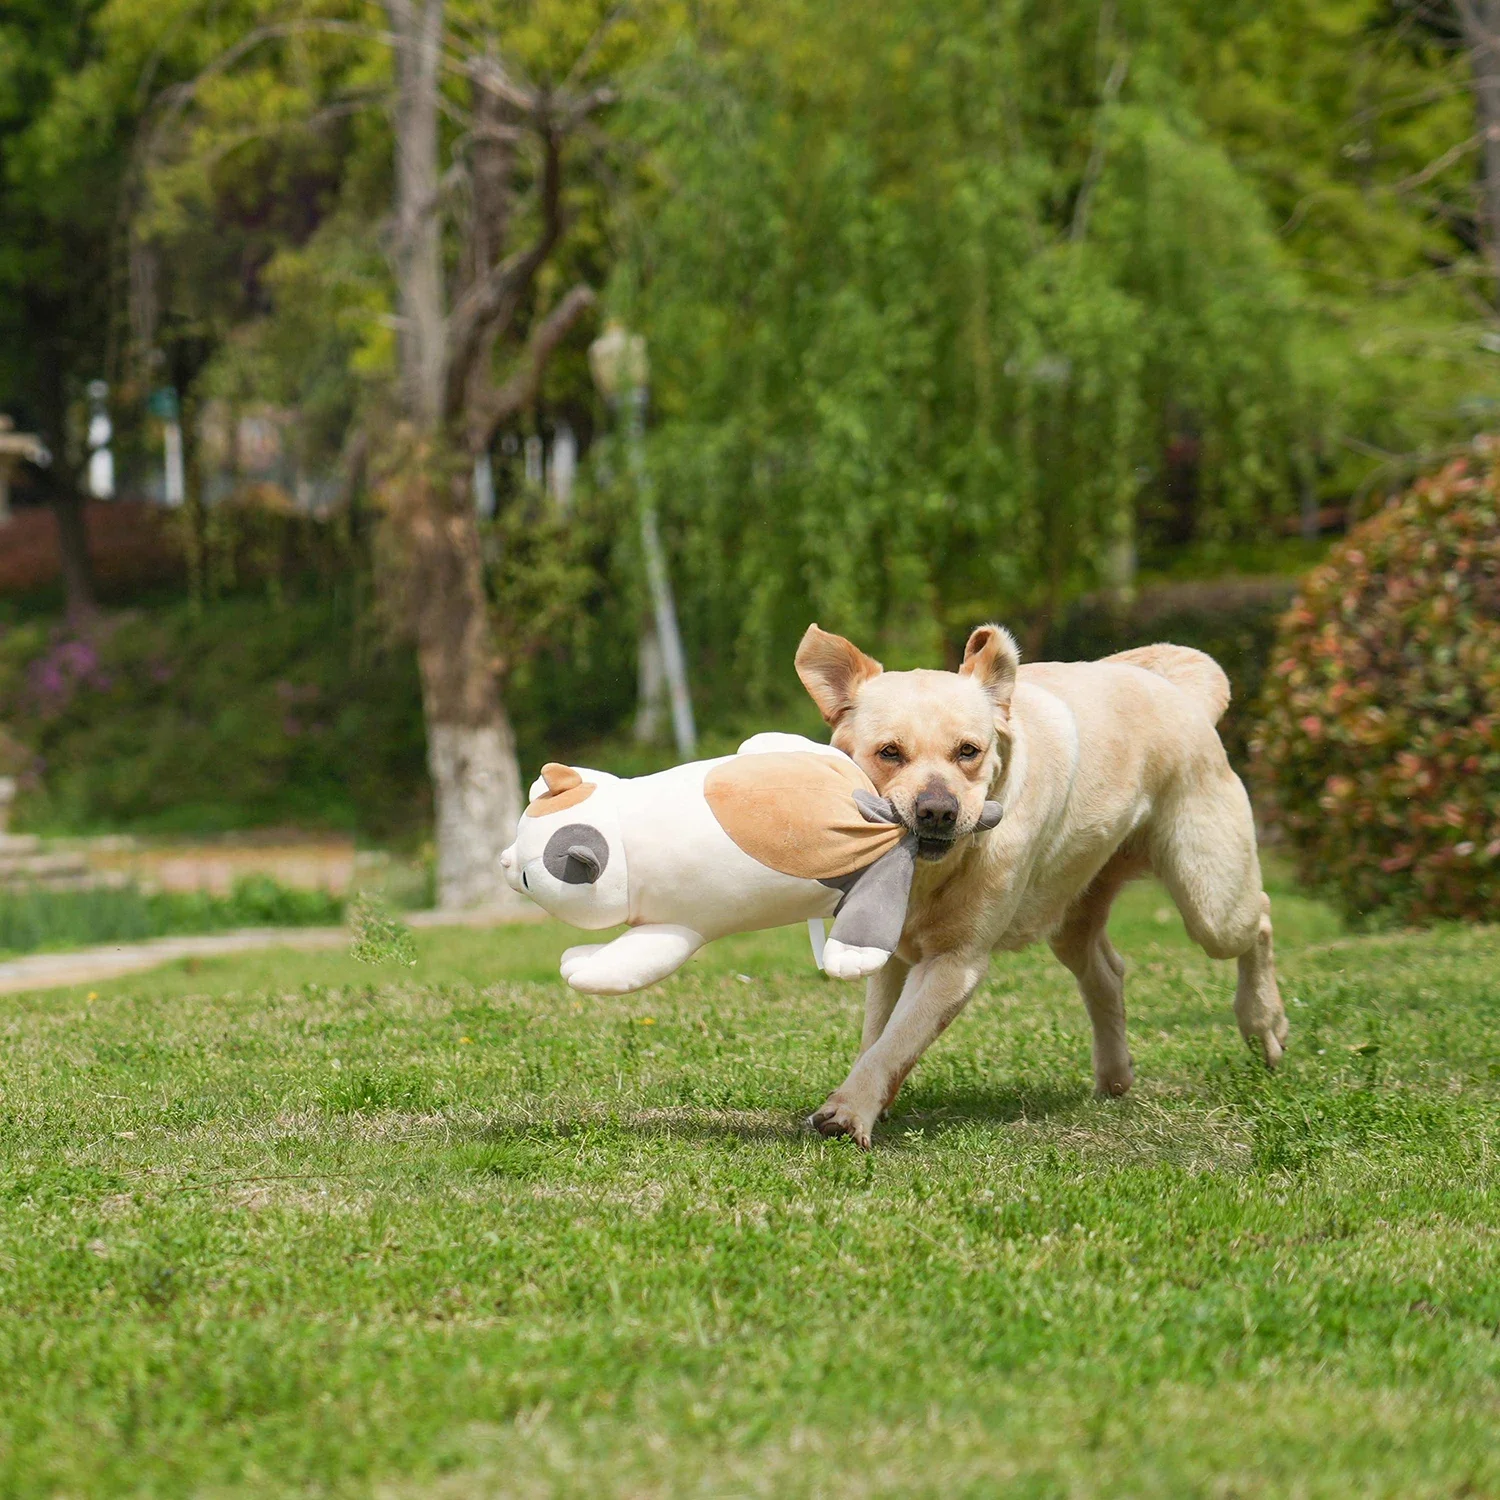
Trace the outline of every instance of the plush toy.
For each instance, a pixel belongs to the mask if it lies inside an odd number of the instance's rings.
[[[840,750],[792,735],[762,734],[746,742],[734,756],[689,763],[658,774],[625,780],[588,768],[548,764],[533,788],[514,843],[500,858],[507,881],[559,919],[588,930],[629,923],[631,929],[610,943],[571,947],[562,957],[561,974],[575,990],[612,995],[643,988],[671,974],[703,944],[717,937],[808,919],[821,967],[835,978],[858,978],[879,969],[895,950],[902,930],[916,857],[916,841],[856,763]],[[999,821],[1000,805],[987,802],[981,829]],[[823,917],[835,921],[819,956]]]

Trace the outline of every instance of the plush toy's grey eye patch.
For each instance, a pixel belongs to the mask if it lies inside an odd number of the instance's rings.
[[[544,867],[556,878],[569,885],[592,884],[600,878],[609,861],[609,849],[607,841],[597,828],[584,824],[577,823],[564,826],[552,834],[545,847],[542,857]]]

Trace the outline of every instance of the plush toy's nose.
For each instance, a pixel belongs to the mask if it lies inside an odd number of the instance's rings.
[[[508,870],[512,868],[515,862],[515,846],[511,845],[500,854],[499,861],[502,869]]]

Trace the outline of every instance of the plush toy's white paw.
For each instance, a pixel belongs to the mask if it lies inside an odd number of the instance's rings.
[[[642,988],[652,981],[632,971],[626,971],[607,960],[601,962],[585,960],[576,965],[564,976],[571,988],[584,993],[600,995],[622,995]]]
[[[584,964],[608,945],[604,944],[589,944],[570,947],[562,954],[560,962],[560,974],[563,979],[571,983],[572,977]]]
[[[885,949],[845,945],[832,937],[825,942],[823,957],[823,969],[828,975],[838,979],[851,980],[865,977],[883,967],[891,956]]]

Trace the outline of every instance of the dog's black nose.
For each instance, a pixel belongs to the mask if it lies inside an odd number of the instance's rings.
[[[955,829],[959,810],[958,799],[950,792],[939,785],[929,785],[916,796],[914,804],[914,814],[917,833],[931,837],[952,838]]]

